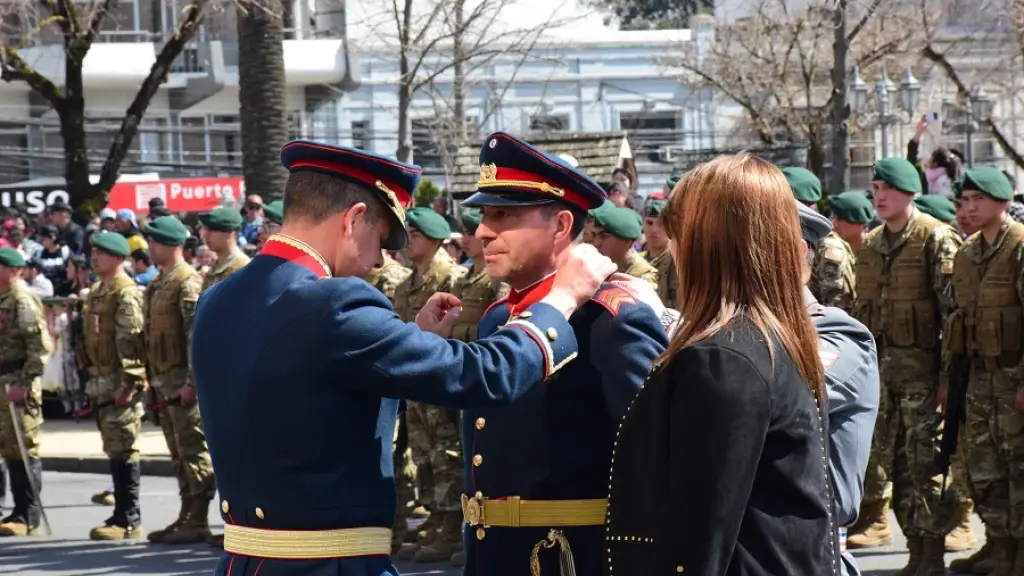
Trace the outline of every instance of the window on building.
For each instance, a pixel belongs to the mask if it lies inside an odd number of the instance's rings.
[[[303,113],[299,111],[293,111],[288,113],[287,118],[289,140],[301,139],[306,137],[303,128]]]
[[[415,163],[425,168],[439,168],[443,166],[441,154],[436,144],[435,131],[435,122],[431,119],[412,120],[412,129],[413,159]]]
[[[206,129],[208,117],[204,116],[198,117],[183,117],[179,119],[179,129],[175,144],[177,152],[176,162],[189,167],[197,167],[211,164],[212,158],[208,157],[209,145],[207,138],[208,134]]]
[[[140,159],[142,163],[155,164],[167,162],[168,157],[165,151],[169,150],[167,139],[168,134],[166,128],[168,123],[167,119],[147,116],[143,119],[137,140],[140,152]]]
[[[371,149],[371,144],[370,139],[371,135],[370,130],[370,122],[365,120],[351,122],[351,146],[358,149],[365,150]]]
[[[235,168],[241,166],[241,149],[240,126],[237,115],[211,115],[208,127],[210,159],[213,165],[219,169]]]
[[[627,132],[631,143],[634,147],[634,153],[646,155],[653,159],[657,159],[661,148],[665,146],[677,146],[681,145],[680,116],[678,111],[643,111],[636,112],[620,112],[620,129]]]
[[[529,118],[529,132],[534,133],[538,132],[541,133],[567,131],[570,129],[570,116],[567,114],[559,114],[555,115],[534,115]]]

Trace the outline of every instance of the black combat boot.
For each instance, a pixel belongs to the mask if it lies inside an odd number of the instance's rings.
[[[6,462],[2,459],[0,459],[0,512],[5,504],[5,500],[7,489],[7,467]]]
[[[28,500],[25,509],[25,516],[31,533],[37,532],[41,524],[42,506],[40,499],[43,488],[43,483],[42,473],[43,471],[41,459],[35,458],[30,460],[26,470],[28,475],[26,479],[31,480],[32,484],[27,486],[28,490]]]
[[[13,536],[27,536],[30,531],[25,512],[29,498],[30,488],[27,484],[25,469],[21,461],[10,460],[8,464],[8,472],[10,476],[10,485],[12,493],[14,507],[11,513],[0,522],[0,536],[8,537]]]
[[[141,538],[144,534],[139,523],[140,518],[139,505],[139,467],[138,462],[130,463],[123,460],[111,460],[111,471],[114,484],[115,509],[112,517],[108,519],[105,526],[94,528],[90,533],[90,540],[117,540]]]

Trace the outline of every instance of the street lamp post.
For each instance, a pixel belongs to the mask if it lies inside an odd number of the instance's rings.
[[[970,92],[958,94],[956,103],[943,103],[943,114],[949,131],[953,133],[960,133],[965,135],[965,146],[964,157],[968,168],[974,167],[975,161],[974,135],[982,131],[979,120],[990,116],[992,111],[992,102],[984,96],[980,89],[976,88]]]
[[[882,75],[874,85],[873,91],[875,106],[875,110],[871,112],[863,112],[868,100],[869,86],[860,76],[858,67],[854,68],[853,78],[850,83],[853,110],[858,113],[857,123],[860,128],[880,127],[881,133],[883,158],[889,157],[889,139],[888,130],[889,126],[908,122],[920,103],[921,86],[908,67],[904,76],[898,86],[889,79],[884,63]],[[895,102],[898,94],[899,100]]]

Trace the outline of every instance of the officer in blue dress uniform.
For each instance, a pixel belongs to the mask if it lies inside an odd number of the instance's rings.
[[[606,282],[590,303],[581,307],[569,320],[580,350],[559,372],[509,406],[468,409],[464,413],[465,484],[468,494],[463,497],[465,570],[467,576],[523,576],[533,573],[570,576],[569,562],[579,576],[604,574],[605,554],[604,534],[610,461],[616,428],[647,376],[654,360],[668,344],[665,329],[655,311],[625,289]],[[605,191],[589,177],[557,157],[542,152],[515,137],[499,132],[487,138],[481,152],[479,190],[463,204],[483,209],[483,219],[475,235],[483,242],[489,275],[512,286],[510,296],[494,304],[482,317],[478,332],[482,338],[499,332],[506,323],[532,318],[530,304],[543,298],[550,286],[558,254],[582,233],[588,210],[603,204]]]
[[[576,250],[570,258],[575,277],[559,274],[557,293],[528,308],[530,314],[471,344],[445,339],[400,320],[385,296],[360,278],[381,261],[381,248],[400,249],[405,245],[404,211],[419,180],[421,169],[361,151],[299,141],[287,144],[280,155],[290,174],[284,194],[284,220],[281,232],[269,238],[253,262],[202,295],[194,318],[193,369],[203,422],[218,480],[225,529],[224,552],[216,573],[229,576],[328,575],[378,576],[396,573],[389,557],[396,502],[391,447],[400,398],[458,408],[509,403],[549,377],[578,352],[575,335],[567,320],[578,305],[586,303],[615,265],[592,250]],[[425,306],[423,325],[440,333],[449,330],[458,308],[454,297],[438,294]]]
[[[825,369],[829,414],[830,467],[838,526],[850,526],[856,521],[863,494],[863,488],[875,423],[879,407],[880,389],[876,345],[870,331],[840,308],[823,306],[817,302],[809,289],[805,286],[804,297],[819,339],[820,353]],[[803,204],[797,203],[803,237],[812,247],[832,230],[831,221]],[[845,539],[841,538],[842,561],[841,566],[844,576],[858,576],[860,572],[854,557],[846,550]]]

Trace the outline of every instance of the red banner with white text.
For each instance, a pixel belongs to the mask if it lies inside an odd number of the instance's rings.
[[[157,197],[162,198],[168,210],[172,212],[205,212],[218,207],[226,200],[240,201],[245,195],[244,179],[240,176],[226,178],[174,178],[143,182],[120,182],[115,184],[111,190],[107,207],[115,210],[126,208],[138,213],[148,213],[150,199]]]

